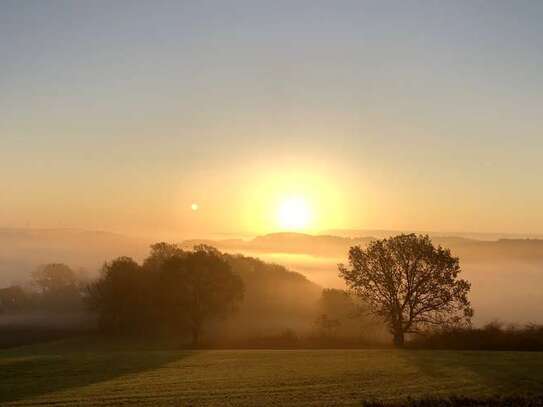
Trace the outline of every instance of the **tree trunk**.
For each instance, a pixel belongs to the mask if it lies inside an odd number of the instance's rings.
[[[393,338],[394,344],[394,346],[399,348],[403,348],[405,343],[404,332],[401,330],[396,330],[393,335],[394,339]]]
[[[200,326],[196,324],[192,326],[192,345],[195,346],[197,345],[199,340],[200,334]]]

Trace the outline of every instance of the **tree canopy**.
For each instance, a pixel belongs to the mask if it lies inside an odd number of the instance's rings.
[[[230,265],[225,261],[216,249],[204,246],[197,246],[193,252],[189,252],[182,255],[174,255],[163,263],[160,277],[161,293],[160,297],[161,309],[167,312],[180,327],[185,327],[190,331],[194,345],[198,342],[204,322],[210,319],[228,315],[243,297],[243,284],[240,277],[232,272]]]
[[[239,276],[233,272],[229,264],[216,249],[205,246],[196,246],[193,251],[183,251],[175,245],[159,243],[152,246],[150,255],[141,266],[130,258],[122,257],[104,265],[101,278],[89,286],[88,294],[90,306],[99,313],[101,326],[104,331],[120,334],[147,334],[159,332],[175,333],[181,336],[190,336],[194,345],[198,342],[204,324],[210,320],[228,315],[243,297],[243,284]]]
[[[32,274],[32,279],[33,285],[39,290],[38,302],[44,309],[55,310],[65,310],[63,311],[73,310],[82,306],[81,295],[81,286],[76,273],[67,265],[62,263],[51,263],[38,267]]]
[[[32,274],[32,278],[34,283],[39,289],[43,293],[53,292],[77,286],[77,278],[74,271],[67,265],[60,263],[50,263],[52,264],[47,264],[36,269]]]

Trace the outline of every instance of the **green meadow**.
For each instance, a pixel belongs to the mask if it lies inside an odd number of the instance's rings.
[[[440,397],[452,395],[477,397],[537,394],[543,387],[543,353],[529,352],[378,350],[158,350],[151,347],[107,343],[92,339],[79,339],[28,346],[0,351],[0,405],[257,405],[309,405],[360,404],[362,400],[392,401],[405,398]]]

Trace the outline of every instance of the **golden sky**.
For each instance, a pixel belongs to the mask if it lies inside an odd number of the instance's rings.
[[[543,169],[541,49],[543,7],[536,2],[513,7],[506,2],[442,2],[427,4],[404,2],[229,2],[98,2],[10,2],[0,5],[0,226],[99,229],[151,236],[199,236],[216,233],[253,234],[284,230],[320,231],[344,228],[543,233],[543,190],[540,186]]]

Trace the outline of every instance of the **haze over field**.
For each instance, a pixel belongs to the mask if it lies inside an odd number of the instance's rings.
[[[453,254],[460,257],[464,275],[472,284],[472,301],[477,311],[473,322],[480,324],[497,319],[506,322],[524,323],[528,322],[543,323],[543,301],[543,240],[514,238],[495,240],[478,240],[437,234],[433,238],[434,242],[450,248]],[[53,262],[64,262],[76,269],[82,269],[86,278],[96,277],[103,263],[121,255],[127,255],[141,261],[147,253],[151,240],[109,233],[77,230],[43,230],[1,229],[0,234],[0,285],[24,282],[38,265]],[[241,253],[259,258],[268,262],[280,264],[307,277],[311,281],[323,287],[344,288],[344,284],[338,275],[337,264],[345,262],[349,247],[358,244],[364,246],[375,237],[346,237],[327,235],[310,235],[291,232],[258,236],[246,239],[183,240],[180,245],[190,250],[195,244],[204,243],[209,244],[227,253]],[[383,237],[395,232],[380,231]]]
[[[537,2],[443,2],[424,4],[413,2],[271,2],[242,0],[230,2],[30,2],[5,1],[0,4],[0,186],[0,281],[17,282],[39,264],[59,260],[94,274],[104,261],[121,254],[143,259],[151,242],[211,239],[222,251],[247,253],[289,266],[324,287],[341,287],[335,264],[345,261],[349,245],[403,230],[426,231],[458,255],[472,284],[478,319],[541,320],[540,243],[496,239],[543,238],[543,189],[538,187],[541,173],[543,84],[540,73],[543,5]],[[326,237],[266,235],[279,232],[307,233]]]

